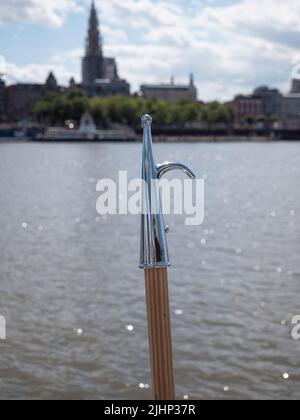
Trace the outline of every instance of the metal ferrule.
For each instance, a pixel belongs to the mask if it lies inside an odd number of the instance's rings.
[[[147,269],[151,269],[169,267],[170,265],[166,234],[169,228],[165,225],[163,217],[159,185],[159,179],[165,174],[173,170],[180,170],[193,179],[196,177],[189,167],[177,162],[167,162],[163,164],[157,165],[153,156],[151,128],[152,120],[151,116],[146,115],[142,117],[143,137],[143,154],[142,169],[143,191],[142,193],[143,207],[141,226],[141,245],[140,268]]]

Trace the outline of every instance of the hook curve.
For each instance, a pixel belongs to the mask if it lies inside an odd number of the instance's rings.
[[[160,179],[166,174],[171,171],[176,170],[180,170],[190,178],[195,180],[196,176],[192,170],[186,165],[183,164],[179,162],[164,162],[166,163],[157,165],[157,178]]]
[[[192,179],[197,178],[192,170],[187,166],[178,162],[166,162],[160,165],[157,165],[154,157],[152,145],[152,135],[151,131],[152,119],[151,115],[144,115],[142,119],[143,137],[142,174],[143,185],[142,198],[141,233],[140,268],[147,269],[155,269],[166,268],[170,266],[169,256],[166,235],[169,229],[164,222],[164,216],[162,212],[161,193],[158,180],[167,173],[173,170],[179,170],[183,172]]]

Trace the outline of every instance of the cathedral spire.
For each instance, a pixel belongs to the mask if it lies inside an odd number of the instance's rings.
[[[89,21],[89,27],[87,40],[86,51],[86,55],[101,55],[102,57],[102,48],[100,35],[99,28],[99,23],[96,9],[94,0],[92,2]]]
[[[117,66],[114,58],[103,57],[103,52],[96,6],[96,2],[92,0],[90,9],[88,34],[86,40],[86,48],[84,56],[82,60],[82,85],[85,92],[88,96],[104,96],[118,94],[129,96],[130,92],[130,88],[127,82],[120,79],[118,75]],[[72,81],[72,86],[76,83]]]

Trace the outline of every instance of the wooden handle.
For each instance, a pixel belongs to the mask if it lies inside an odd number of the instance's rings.
[[[145,277],[149,333],[150,359],[152,379],[152,384],[156,400],[175,400],[175,386],[172,349],[171,332],[171,326],[169,300],[168,285],[168,274],[166,268],[145,270]]]

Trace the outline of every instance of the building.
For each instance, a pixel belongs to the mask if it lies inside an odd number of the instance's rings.
[[[300,129],[300,79],[293,79],[291,85],[291,91],[289,94],[282,96],[281,101],[281,109],[280,113],[283,125],[287,128],[293,128]]]
[[[251,117],[256,118],[263,115],[263,103],[262,99],[252,96],[247,96],[239,95],[234,98],[232,105],[234,110],[234,116],[236,124],[241,124],[245,123],[246,119]]]
[[[54,72],[50,72],[46,80],[45,85],[48,91],[57,91],[58,89],[58,84],[56,79],[53,73]]]
[[[96,96],[123,95],[130,96],[130,85],[124,80],[119,78],[116,62],[114,58],[108,58],[104,57],[103,52],[102,40],[100,34],[97,13],[94,1],[92,3],[89,21],[88,35],[87,35],[85,56],[82,61],[82,87],[88,96]]]
[[[300,92],[300,79],[293,79],[292,81],[291,92],[289,93],[294,94],[299,94]]]
[[[292,128],[300,128],[300,93],[290,93],[282,98],[281,111],[281,116],[284,124],[289,127]]]
[[[122,80],[101,79],[97,79],[93,84],[83,85],[83,88],[86,95],[90,97],[99,96],[109,96],[113,95],[128,96],[130,95],[130,85],[126,82]]]
[[[275,116],[279,117],[281,113],[281,107],[282,95],[279,91],[278,89],[271,89],[266,86],[264,86],[257,88],[254,92],[253,97],[261,99],[263,108],[262,110],[262,114],[268,117],[275,117]]]
[[[190,83],[186,85],[176,85],[173,78],[172,79],[170,84],[146,85],[142,85],[140,89],[142,94],[145,99],[150,99],[154,98],[171,102],[184,101],[197,101],[197,88],[195,87],[193,75],[190,75]]]
[[[4,119],[5,115],[5,83],[0,77],[0,122]]]
[[[47,78],[45,84],[28,84],[22,83],[11,85],[6,87],[6,116],[8,121],[12,122],[29,119],[32,116],[34,108],[39,99],[48,92],[52,92],[59,91],[60,89],[54,76],[52,71]]]

